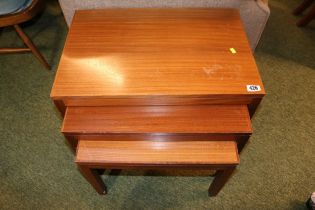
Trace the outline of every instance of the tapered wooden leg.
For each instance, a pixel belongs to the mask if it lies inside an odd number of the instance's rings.
[[[78,142],[78,138],[74,136],[66,135],[64,135],[66,139],[68,145],[71,149],[74,154],[76,154],[76,150]]]
[[[305,15],[302,19],[297,22],[297,26],[301,27],[305,26],[311,21],[315,18],[315,4]]]
[[[16,31],[27,47],[29,47],[31,51],[40,62],[44,65],[46,69],[50,70],[50,67],[46,60],[44,58],[39,51],[35,46],[33,43],[23,31],[19,25],[14,25],[14,27]]]
[[[63,118],[64,116],[66,111],[66,107],[65,103],[61,100],[54,100],[54,103],[60,113]]]
[[[235,169],[235,167],[231,167],[231,168],[223,170],[218,170],[216,173],[215,177],[208,190],[209,197],[210,196],[216,196],[226,183],[233,173]]]
[[[86,179],[94,188],[98,193],[103,195],[107,193],[106,187],[99,174],[96,169],[92,169],[86,166],[78,165],[78,167],[80,170],[80,171],[82,174]]]
[[[311,5],[314,0],[304,0],[293,12],[294,15],[299,15]]]
[[[248,108],[250,116],[251,119],[254,115],[262,99],[260,98],[255,98],[255,100],[254,98],[250,104],[248,104]]]
[[[238,136],[236,137],[237,139],[237,143],[238,151],[239,155],[241,153],[243,149],[246,145],[250,137],[249,135],[246,135],[242,136]]]

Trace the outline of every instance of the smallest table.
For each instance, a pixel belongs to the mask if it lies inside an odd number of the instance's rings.
[[[76,159],[76,162],[81,172],[96,190],[99,194],[106,194],[106,187],[97,169],[107,168],[111,169],[124,168],[143,168],[147,169],[164,168],[212,169],[217,171],[214,179],[208,190],[209,196],[216,196],[221,189],[232,174],[235,168],[239,163],[239,158],[236,145],[234,141],[156,141],[152,140],[146,141],[118,141],[120,140],[112,141],[86,140],[82,139],[79,143]]]

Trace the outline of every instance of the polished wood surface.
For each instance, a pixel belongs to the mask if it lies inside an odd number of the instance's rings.
[[[209,133],[201,134],[192,134],[188,133],[182,134],[172,134],[150,133],[145,133],[129,134],[131,133],[123,134],[97,134],[95,135],[87,133],[83,133],[71,134],[65,133],[66,140],[68,145],[72,150],[75,155],[78,141],[81,139],[89,140],[108,141],[108,140],[113,141],[121,140],[128,141],[137,141],[141,140],[144,141],[150,140],[161,141],[192,141],[196,140],[211,141],[233,141],[237,142],[239,154],[247,141],[244,142],[243,135],[233,134],[213,134]],[[249,136],[246,133],[245,136]]]
[[[78,97],[68,97],[62,100],[65,106],[124,106],[129,105],[127,106],[156,105],[196,105],[231,104],[250,104],[256,99],[252,97],[259,97],[256,95],[227,95],[229,94],[222,95],[218,94],[216,95],[193,95],[188,97],[182,96],[147,96],[137,97],[133,96],[121,98],[117,97],[113,98],[102,98],[94,96]],[[54,100],[57,101],[62,101],[60,100]]]
[[[123,168],[172,168],[176,167],[183,168],[206,169],[213,169],[218,170],[213,181],[208,190],[209,196],[216,196],[226,183],[239,163],[239,157],[235,141],[159,141],[155,140],[147,141],[127,141],[123,140],[117,141],[110,141],[106,140],[102,141],[89,139],[89,140],[82,139],[79,142],[76,158],[76,162],[82,174],[95,189],[100,194],[105,194],[107,193],[105,184],[101,178],[99,173],[99,169],[110,168],[118,169]]]
[[[74,154],[76,154],[77,144],[80,139],[105,141],[109,140],[113,141],[122,139],[125,141],[151,140],[164,141],[192,141],[196,140],[211,141],[234,141],[237,143],[238,151],[240,154],[246,145],[250,136],[249,134],[218,134],[208,133],[200,134],[202,133],[195,134],[188,133],[182,134],[166,134],[156,133],[146,134],[142,133],[132,134],[129,133],[125,134],[101,134],[93,135],[87,133],[69,134],[65,133],[66,142]]]
[[[216,134],[209,134],[207,133],[196,136],[195,134],[183,134],[179,135],[154,133],[153,134],[149,133],[151,134],[143,134],[145,135],[139,134],[104,134],[94,135],[84,134],[76,136],[79,141],[79,139],[92,140],[97,140],[104,141],[111,140],[115,141],[116,140],[133,141],[142,140],[146,140],[151,139],[149,140],[164,141],[181,141],[179,140],[188,141],[198,140],[211,141],[236,141],[237,139],[235,135],[231,134],[224,135]]]
[[[178,97],[189,97],[198,96],[203,99],[214,95],[223,98],[230,95],[260,97],[264,96],[264,89],[253,57],[241,23],[238,11],[233,9],[175,9],[167,8],[159,9],[120,9],[90,10],[76,11],[67,39],[51,94],[54,100],[66,100],[85,98],[121,99],[171,96]],[[248,92],[245,85],[260,85],[262,90],[257,92]],[[107,105],[104,100],[102,105]]]
[[[252,132],[250,120],[246,105],[210,105],[208,106],[140,106],[100,107],[68,107],[65,116],[62,128],[62,132],[66,134],[106,134],[115,133],[119,134],[150,133],[174,134],[193,133],[209,133],[214,134],[218,133],[225,134],[248,134]]]
[[[146,8],[142,9],[126,9],[86,10],[76,12],[66,42],[51,93],[52,99],[64,117],[62,129],[72,149],[76,151],[76,162],[81,172],[100,194],[106,193],[106,187],[98,173],[99,169],[148,168],[179,168],[212,169],[218,170],[208,191],[211,196],[216,195],[228,180],[239,163],[239,152],[245,146],[252,131],[250,119],[265,93],[257,68],[245,35],[238,11],[233,9]],[[247,85],[256,85],[261,87],[253,91],[248,89]]]
[[[93,96],[79,97],[68,97],[61,100],[54,100],[54,102],[63,117],[65,113],[66,107],[71,106],[148,106],[152,105],[156,106],[169,105],[178,105],[182,106],[191,105],[209,105],[228,104],[241,105],[248,104],[249,112],[251,117],[254,113],[261,100],[262,99],[253,95],[216,95],[198,96],[194,96],[187,97],[183,96],[154,96],[136,97],[114,98],[101,98]]]
[[[122,141],[95,141],[91,140],[87,141],[83,139],[79,141],[79,143],[76,158],[76,163],[97,164],[114,164],[118,166],[121,165],[148,166],[157,165],[184,166],[191,165],[192,167],[196,165],[213,165],[228,164],[235,165],[239,163],[239,159],[235,141]]]

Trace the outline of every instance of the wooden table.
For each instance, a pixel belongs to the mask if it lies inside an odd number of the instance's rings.
[[[194,140],[236,141],[240,152],[251,134],[250,116],[253,115],[265,92],[237,10],[231,9],[152,9],[122,9],[88,10],[77,11],[70,28],[51,93],[51,97],[59,110],[65,116],[62,131],[75,151],[79,138],[107,141],[118,140],[162,140],[166,141],[189,140],[192,147]]]
[[[64,113],[67,106],[147,105],[179,105],[212,104],[249,104],[252,114],[265,93],[265,92],[237,10],[224,9],[108,9],[106,10],[89,10],[77,11],[68,34],[56,77],[51,93],[52,98],[61,112]],[[260,91],[249,92],[246,85],[260,85]]]

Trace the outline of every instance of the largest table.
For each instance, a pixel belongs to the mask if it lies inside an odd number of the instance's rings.
[[[171,106],[222,104],[243,104],[248,105],[249,111],[252,116],[265,93],[262,83],[237,10],[231,9],[177,9],[173,8],[155,9],[122,9],[88,10],[76,11],[74,18],[69,31],[51,93],[51,97],[62,114],[64,114],[67,107],[78,106]]]

